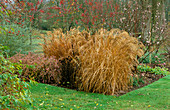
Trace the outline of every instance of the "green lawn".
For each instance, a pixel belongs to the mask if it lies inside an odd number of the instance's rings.
[[[42,54],[43,53],[43,49],[41,45],[40,44],[40,43],[44,43],[44,41],[40,34],[46,34],[46,31],[40,30],[35,30],[34,34],[35,32],[36,34],[37,35],[32,35],[32,42],[31,43],[33,44],[30,45],[30,49],[29,49],[25,52],[33,52],[37,54]],[[30,44],[30,39],[27,39],[29,40],[25,43]]]
[[[75,90],[72,90],[43,84],[32,85],[31,87],[32,96],[34,97],[35,101],[34,103],[38,104],[39,108],[42,110],[47,110],[45,109],[51,110],[55,110],[59,109],[66,110],[73,110],[77,109],[86,110],[91,110],[95,109],[100,110],[111,110],[122,109],[122,110],[126,109],[133,110],[133,109],[137,110],[141,109],[142,110],[150,110],[148,109],[155,110],[161,110],[168,109],[170,110],[170,75],[167,76],[147,86],[137,90],[131,92],[119,97],[105,95],[93,93],[79,92]]]
[[[40,39],[34,38],[32,44],[32,48],[31,52],[38,53],[36,54],[43,53],[43,49],[41,45],[39,44],[42,43],[43,43],[43,39]]]

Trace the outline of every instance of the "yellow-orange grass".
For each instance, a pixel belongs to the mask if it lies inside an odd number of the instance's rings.
[[[94,35],[91,35],[85,31],[81,32],[77,29],[73,29],[65,35],[59,30],[55,30],[49,34],[52,39],[45,43],[44,48],[44,53],[48,56],[56,56],[56,58],[72,57],[73,59],[72,61],[78,64],[81,69],[75,73],[78,77],[78,81],[82,83],[78,85],[79,90],[90,92],[94,92],[108,94],[115,94],[121,90],[126,91],[128,88],[130,83],[132,71],[133,67],[138,64],[136,56],[141,56],[143,53],[142,49],[140,49],[143,45],[139,43],[137,39],[133,37],[129,36],[127,32],[117,29],[113,29],[109,31],[102,29],[98,30]],[[79,59],[79,61],[76,60]]]
[[[44,55],[50,56],[54,56],[58,59],[64,58],[68,57],[68,56],[73,58],[75,56],[79,54],[78,51],[79,46],[84,45],[82,44],[86,43],[85,36],[89,36],[86,34],[90,34],[85,31],[81,32],[80,33],[78,29],[73,29],[69,32],[66,33],[68,34],[63,34],[61,29],[57,29],[59,30],[54,30],[52,33],[51,31],[47,32],[47,36],[49,37],[44,37],[44,35],[41,36],[44,38],[44,44],[42,44],[44,53],[46,54]],[[81,41],[81,44],[80,42],[78,41]],[[79,42],[79,45],[78,43]]]

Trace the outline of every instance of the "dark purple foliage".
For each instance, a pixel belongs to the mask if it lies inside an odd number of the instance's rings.
[[[21,77],[32,78],[33,76],[35,80],[39,82],[51,84],[55,83],[59,83],[61,78],[60,65],[59,61],[53,57],[46,57],[43,55],[39,55],[29,52],[31,53],[25,54],[21,54],[19,53],[10,58],[10,61],[14,63],[20,63],[24,65],[22,65],[23,71]]]

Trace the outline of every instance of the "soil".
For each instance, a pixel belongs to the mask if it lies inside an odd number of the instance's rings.
[[[165,77],[162,75],[157,75],[153,73],[147,72],[143,72],[138,74],[138,85],[134,85],[134,86],[128,89],[128,91],[124,92],[126,91],[121,91],[116,95],[118,96],[123,95],[129,92],[140,88],[148,85],[158,80],[160,80],[158,79]],[[140,78],[142,80],[139,81]]]

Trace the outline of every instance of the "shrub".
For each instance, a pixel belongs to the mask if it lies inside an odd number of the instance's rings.
[[[7,53],[9,48],[6,46],[2,46],[4,45],[0,44],[0,52],[5,58],[9,56],[8,55]]]
[[[17,53],[15,52],[27,53],[25,52],[31,49],[31,46],[29,44],[29,34],[30,36],[29,28],[25,27],[21,27],[17,24],[13,23],[8,23],[4,22],[3,26],[1,27],[5,29],[3,30],[1,30],[0,35],[1,36],[0,39],[0,44],[2,44],[9,47],[8,55],[12,56],[13,55]]]
[[[164,68],[158,67],[152,68],[149,66],[143,65],[139,65],[137,68],[139,72],[149,72],[159,75],[159,74],[164,75],[169,75],[170,73],[168,70],[168,68],[162,67]]]
[[[95,92],[107,94],[113,94],[121,90],[127,90],[130,82],[130,75],[134,66],[138,64],[137,62],[136,56],[140,57],[144,52],[140,49],[143,45],[139,43],[137,39],[129,36],[127,32],[117,29],[113,29],[109,31],[102,29],[98,30],[94,35],[91,35],[85,31],[80,32],[79,29],[73,29],[65,34],[62,33],[62,30],[54,30],[54,32],[48,33],[48,36],[51,36],[50,40],[46,40],[44,36],[45,43],[43,47],[45,55],[50,56],[55,56],[60,59],[61,62],[67,62],[62,65],[67,66],[68,62],[72,66],[67,70],[70,76],[68,80],[73,80],[71,83],[76,86],[77,86],[79,90],[83,90],[89,92]],[[70,58],[70,59],[66,61],[64,60]],[[65,68],[62,68],[65,72]],[[80,82],[76,85],[75,83]]]
[[[38,55],[33,53],[23,54],[17,53],[19,54],[17,54],[10,58],[10,61],[14,63],[18,63],[20,62],[23,66],[23,71],[21,77],[29,78],[30,77],[34,77],[36,81],[46,83],[59,83],[60,79],[60,69],[58,60],[57,60],[53,57],[49,57],[49,58],[42,55]]]
[[[17,22],[17,20],[21,20],[21,18],[18,18],[12,19],[14,12],[11,11],[13,10],[8,10],[6,5],[10,5],[9,4],[3,5],[3,2],[1,2],[0,5],[1,5],[0,10],[0,40],[0,44],[5,45],[3,46],[8,46],[9,48],[7,52],[8,55],[11,56],[15,54],[17,52],[25,53],[25,51],[31,49],[31,48],[28,41],[30,34],[31,36],[30,30],[31,28],[23,24],[24,20],[19,22]],[[4,1],[4,3],[6,3],[9,1]]]
[[[165,57],[162,55],[161,55],[160,51],[159,53],[153,52],[152,54],[148,55],[150,53],[146,53],[146,55],[142,57],[140,57],[142,58],[138,60],[140,61],[143,63],[151,63],[157,65],[161,65],[162,64],[163,66],[166,61]],[[146,56],[147,56],[147,57],[146,58]],[[143,60],[144,61],[142,61],[142,60]]]
[[[27,109],[23,107],[27,105],[29,106],[26,106],[32,108],[32,98],[30,98],[30,94],[29,87],[28,83],[25,82],[18,78],[16,74],[13,73],[21,73],[22,69],[19,65],[17,65],[18,67],[17,69],[14,64],[7,60],[3,57],[2,52],[0,52],[0,85],[0,108],[3,109]]]

